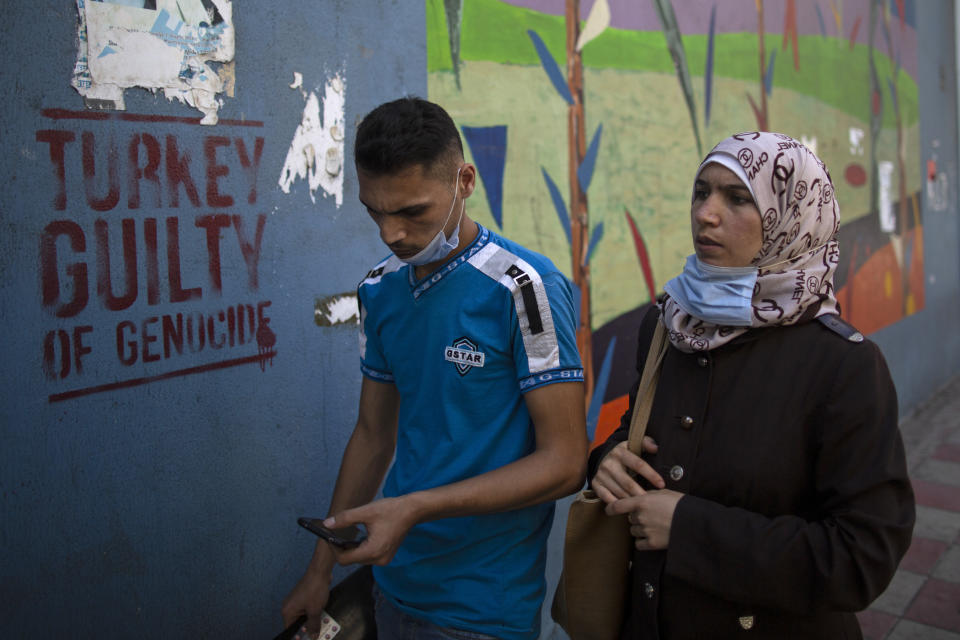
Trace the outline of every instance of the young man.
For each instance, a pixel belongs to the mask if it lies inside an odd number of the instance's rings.
[[[346,551],[319,541],[307,571],[284,602],[282,613],[287,624],[304,612],[309,615],[308,631],[316,631],[328,594],[333,562],[374,564],[379,637],[463,637],[533,638],[539,634],[539,609],[545,594],[545,546],[553,516],[553,501],[582,486],[587,448],[581,366],[576,347],[571,286],[550,261],[481,227],[466,214],[465,202],[476,186],[476,167],[464,161],[458,129],[443,108],[419,98],[405,98],[382,105],[367,115],[358,128],[355,149],[360,199],[392,253],[369,273],[359,287],[362,384],[357,423],[342,460],[326,526],[339,528],[364,523],[369,537],[356,548]],[[382,499],[372,501],[389,467]]]

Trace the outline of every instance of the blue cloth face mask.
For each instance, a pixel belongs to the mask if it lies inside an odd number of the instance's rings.
[[[751,325],[752,317],[752,297],[758,274],[758,269],[752,266],[742,267],[723,267],[711,265],[701,262],[695,254],[688,257],[682,273],[665,284],[664,290],[675,299],[680,307],[694,317],[719,326],[747,327]]]
[[[436,235],[423,249],[413,256],[405,259],[399,258],[403,263],[419,266],[441,260],[459,246],[459,232],[465,205],[461,209],[460,217],[455,228],[452,232],[449,239],[445,238],[444,229],[454,209],[459,187],[459,178],[462,168],[458,168],[454,198],[447,216]]]

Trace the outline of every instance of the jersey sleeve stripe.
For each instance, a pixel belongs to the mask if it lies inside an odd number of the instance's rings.
[[[365,277],[359,286],[367,285],[371,285],[379,283],[383,276],[398,270],[405,264],[393,255],[391,255],[374,267]]]
[[[570,369],[558,369],[536,373],[521,379],[520,384],[521,392],[525,393],[535,388],[559,382],[583,382],[583,368],[572,368]]]
[[[543,332],[543,324],[540,315],[533,281],[528,274],[521,269],[516,264],[512,264],[507,270],[506,275],[510,277],[519,287],[524,306],[524,310],[528,318],[531,333],[536,334]]]
[[[544,331],[537,304],[536,294],[532,283],[527,283],[520,286],[520,289],[525,311],[528,317],[531,331],[532,334],[538,334]]]
[[[560,351],[547,295],[540,275],[530,264],[498,245],[490,243],[468,261],[474,267],[509,290],[512,295],[531,374],[560,367]]]
[[[368,377],[379,382],[391,383],[394,382],[394,376],[390,373],[376,370],[361,363],[361,372]]]

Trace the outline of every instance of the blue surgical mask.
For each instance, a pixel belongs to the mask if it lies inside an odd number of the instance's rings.
[[[678,304],[685,311],[697,318],[716,325],[743,327],[750,326],[752,319],[752,298],[759,271],[755,266],[739,267],[723,267],[702,263],[695,254],[688,257],[683,272],[678,276],[667,282],[664,289]]]
[[[443,230],[452,214],[455,205],[459,187],[459,178],[462,168],[458,168],[454,198],[448,214],[435,237],[420,251],[416,255],[400,260],[410,265],[418,266],[438,261],[445,257],[459,246],[459,232],[465,205],[461,209],[460,217],[455,228],[452,232],[449,239],[445,237]]]

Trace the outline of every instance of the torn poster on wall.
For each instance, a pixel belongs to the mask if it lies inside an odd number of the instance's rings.
[[[320,111],[321,102],[315,91],[307,92],[303,87],[303,75],[294,71],[294,82],[290,85],[291,89],[299,90],[306,103],[301,121],[296,130],[287,153],[278,183],[284,193],[289,194],[291,186],[296,180],[307,178],[311,201],[316,202],[315,193],[319,189],[335,197],[336,206],[340,208],[343,198],[343,180],[345,105],[345,84],[342,73],[335,75],[325,83],[323,102],[323,118]]]
[[[169,100],[176,99],[204,113],[200,124],[216,124],[222,100],[216,94],[233,95],[233,64],[235,48],[235,33],[232,21],[232,3],[228,0],[77,0],[78,16],[78,51],[72,84],[83,97],[88,107],[125,110],[123,90],[132,86],[162,91]]]

